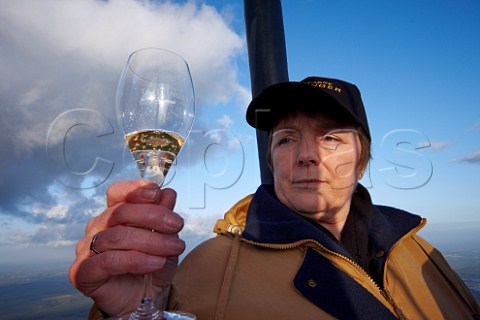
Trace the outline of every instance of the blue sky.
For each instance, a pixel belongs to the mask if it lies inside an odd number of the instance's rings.
[[[106,187],[113,181],[136,178],[137,173],[129,156],[123,149],[122,138],[115,119],[113,102],[118,78],[129,53],[141,47],[156,46],[176,51],[185,57],[191,68],[197,96],[197,118],[191,135],[168,179],[178,193],[177,210],[185,216],[187,223],[183,235],[190,247],[212,234],[213,223],[238,199],[255,191],[260,182],[254,130],[245,123],[244,112],[250,98],[250,84],[243,17],[242,1],[108,1],[89,0],[78,2],[16,0],[0,2],[0,73],[3,77],[0,87],[1,126],[4,132],[0,139],[5,151],[0,157],[2,176],[0,184],[0,263],[55,258],[72,259],[74,243],[83,235],[86,222],[104,208]],[[431,231],[448,230],[448,237],[474,241],[472,235],[480,230],[480,121],[480,2],[462,0],[413,2],[373,1],[366,3],[347,1],[286,0],[282,1],[290,79],[297,81],[311,75],[339,78],[356,84],[362,92],[373,137],[373,158],[368,175],[362,181],[369,189],[375,202],[400,207],[427,217]],[[89,172],[96,157],[104,159],[100,166]]]

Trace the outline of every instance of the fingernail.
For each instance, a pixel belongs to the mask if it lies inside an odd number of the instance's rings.
[[[170,247],[172,249],[178,250],[182,250],[185,248],[185,244],[183,240],[176,238],[168,238],[170,239],[166,239],[166,246]]]
[[[147,267],[148,266],[159,268],[163,267],[166,261],[167,260],[163,257],[153,256],[148,256],[146,263]]]
[[[174,213],[175,214],[169,214],[165,216],[164,221],[167,226],[173,228],[180,228],[183,224],[183,218],[182,218],[178,215]]]
[[[151,201],[156,199],[157,195],[159,189],[154,187],[143,187],[141,190],[141,197],[146,200],[150,200]]]

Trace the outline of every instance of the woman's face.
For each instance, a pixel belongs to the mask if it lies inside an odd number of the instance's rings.
[[[352,127],[342,127],[331,118],[322,114],[313,117],[300,112],[299,114],[283,120],[274,127],[270,147],[272,162],[275,192],[280,201],[285,205],[301,215],[322,223],[337,223],[337,219],[345,218],[349,211],[352,194],[360,174],[359,162],[361,150],[359,135]]]

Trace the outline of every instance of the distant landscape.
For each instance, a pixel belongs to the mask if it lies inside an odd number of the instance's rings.
[[[67,274],[68,265],[59,265],[53,266],[41,265],[32,270],[32,266],[15,266],[0,266],[0,308],[1,312],[0,319],[5,320],[36,320],[40,319],[59,320],[83,320],[87,318],[88,312],[91,305],[91,300],[85,297],[72,287],[68,279]]]
[[[455,252],[444,252],[445,257],[452,267],[459,275],[463,280],[474,296],[477,302],[480,304],[480,248],[475,250],[467,250]]]
[[[36,270],[32,270],[32,266],[11,266],[0,265],[0,320],[35,320],[39,319],[60,320],[85,320],[92,302],[74,289],[69,282],[67,275],[68,264],[63,264],[34,266]],[[475,296],[476,300],[480,303],[480,248],[467,249],[469,250],[444,251],[443,254],[452,266],[462,278]]]

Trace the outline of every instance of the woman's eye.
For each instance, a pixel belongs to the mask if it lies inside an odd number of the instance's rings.
[[[292,141],[292,139],[288,137],[287,137],[280,139],[277,144],[278,145],[280,146],[283,145],[287,144]]]
[[[327,141],[338,141],[338,138],[334,136],[330,135],[329,135],[322,137],[322,140]]]
[[[286,129],[281,129],[279,130],[273,134],[273,139],[272,144],[275,146],[283,146],[288,145],[297,141],[301,138],[301,136],[296,130]]]
[[[341,139],[336,136],[332,135],[326,135],[321,138],[321,146],[324,148],[328,149],[335,150],[341,142]]]

